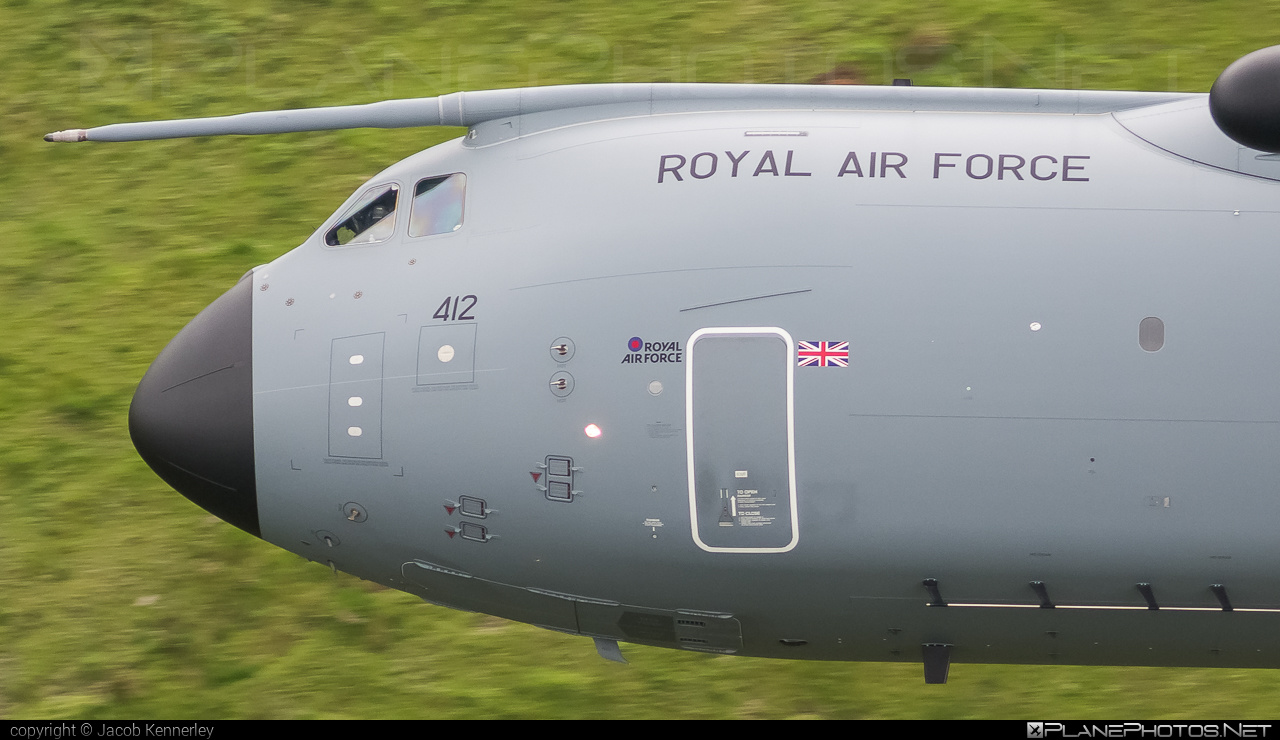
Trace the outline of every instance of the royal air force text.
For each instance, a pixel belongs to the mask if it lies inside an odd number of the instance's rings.
[[[627,352],[621,360],[621,364],[657,364],[678,363],[682,362],[683,350],[681,344],[675,341],[665,342],[643,342],[641,352]]]
[[[809,177],[900,179],[921,176],[937,180],[964,179],[977,181],[1042,182],[1088,182],[1089,156],[1074,154],[1039,154],[935,152],[927,158],[928,164],[921,166],[916,157],[893,151],[848,152],[841,163],[838,157],[826,163],[810,161],[794,150],[780,151],[725,150],[717,152],[707,151],[690,154],[659,154],[657,178],[658,184],[699,181],[714,178]]]

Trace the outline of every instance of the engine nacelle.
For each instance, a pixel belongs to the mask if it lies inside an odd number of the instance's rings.
[[[1209,109],[1215,123],[1231,139],[1247,147],[1267,152],[1280,153],[1280,46],[1274,46],[1248,54],[1232,64],[1218,77],[1210,91]]]

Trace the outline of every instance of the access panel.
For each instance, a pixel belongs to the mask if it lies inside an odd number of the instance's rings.
[[[374,459],[382,458],[382,400],[384,332],[333,339],[331,346],[329,397],[329,456]]]
[[[416,382],[417,386],[470,383],[475,381],[475,349],[477,328],[475,323],[421,326],[419,338]]]

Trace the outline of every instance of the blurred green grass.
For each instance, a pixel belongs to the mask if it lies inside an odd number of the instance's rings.
[[[0,317],[0,717],[357,717],[514,718],[518,717],[1183,718],[1275,716],[1280,699],[1280,672],[1266,671],[956,665],[947,686],[924,686],[919,665],[807,663],[728,658],[626,646],[630,667],[600,661],[588,640],[427,605],[400,593],[329,572],[219,522],[168,489],[135,455],[125,418],[133,387],[168,339],[243,272],[299,244],[362,180],[411,153],[457,135],[457,131],[362,131],[76,147],[46,145],[39,137],[49,130],[124,121],[361,102],[521,85],[625,81],[804,82],[843,63],[874,85],[909,76],[918,84],[1204,91],[1230,60],[1277,41],[1280,3],[1227,0],[1152,2],[903,2],[899,0],[619,4],[600,2],[273,2],[248,0],[230,8],[210,0],[98,3],[76,0],[0,1],[0,106]]]

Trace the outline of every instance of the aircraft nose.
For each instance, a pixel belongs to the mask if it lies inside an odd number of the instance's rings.
[[[129,432],[140,457],[168,484],[204,509],[256,536],[260,536],[255,473],[252,384],[252,280],[244,279],[201,312],[174,338],[151,365],[134,394],[129,413]]]

